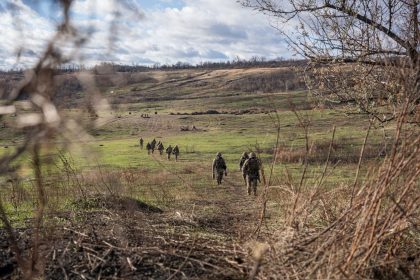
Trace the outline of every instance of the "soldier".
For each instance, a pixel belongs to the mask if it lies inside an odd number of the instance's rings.
[[[223,158],[221,153],[219,151],[216,155],[216,157],[213,161],[212,168],[212,176],[213,180],[216,176],[217,180],[217,184],[219,185],[222,183],[223,175],[227,176],[227,169],[225,161]]]
[[[143,147],[144,141],[142,137],[141,139],[140,137],[139,142],[141,149],[143,149]]]
[[[151,148],[153,154],[156,147],[156,141],[154,138],[151,143]]]
[[[244,152],[241,157],[240,160],[239,164],[240,170],[241,172],[242,170],[242,168],[245,162],[249,157],[247,153],[245,152]],[[244,173],[243,176],[243,177],[246,184],[246,176]]]
[[[147,143],[146,148],[149,155],[150,155],[152,148],[151,144],[149,143]]]
[[[260,169],[260,163],[256,156],[256,155],[253,151],[249,156],[250,158],[245,161],[242,167],[242,171],[244,176],[246,176],[247,182],[247,189],[248,195],[251,195],[251,191],[254,191],[253,192],[256,197],[257,181],[261,182],[259,173]]]
[[[164,147],[162,143],[162,142],[159,141],[159,143],[157,147],[158,150],[160,155],[164,154],[163,153]]]
[[[170,144],[166,149],[167,157],[168,160],[170,160],[171,152],[172,154],[173,149]]]
[[[175,155],[175,159],[177,162],[179,154],[180,152],[179,153],[179,148],[177,144],[173,149],[173,154]]]

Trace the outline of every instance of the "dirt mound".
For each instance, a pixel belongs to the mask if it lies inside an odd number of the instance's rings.
[[[178,225],[172,221],[172,217],[161,214],[138,212],[129,215],[125,212],[99,210],[97,211],[78,211],[76,216],[69,215],[66,220],[61,217],[61,224],[45,231],[39,247],[41,257],[38,261],[41,274],[31,277],[43,279],[186,279],[244,279],[248,271],[245,252],[232,240],[220,237],[216,238],[206,233],[197,232],[197,228],[192,228],[186,224]],[[6,252],[0,254],[0,279],[22,279],[22,273],[17,266],[9,246],[6,234],[0,228],[0,244],[4,245],[0,250]],[[28,256],[33,248],[30,236],[32,236],[31,229],[19,232],[19,246],[24,255]]]
[[[131,198],[126,197],[108,196],[94,196],[92,197],[82,198],[72,203],[74,207],[86,210],[93,209],[99,209],[104,208],[109,210],[128,211],[130,212],[137,211],[152,213],[163,213],[163,211],[159,208],[148,204],[139,200]]]

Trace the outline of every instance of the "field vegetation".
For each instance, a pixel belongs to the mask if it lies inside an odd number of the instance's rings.
[[[412,41],[419,42],[417,2],[387,2],[391,17],[377,17],[380,9],[362,10],[370,5],[351,5],[346,1],[319,1],[291,0],[293,10],[285,11],[269,1],[242,1],[243,5],[288,21],[290,13],[302,21],[301,40],[289,43],[310,60],[260,67],[241,62],[221,68],[219,64],[208,64],[194,67],[182,64],[150,70],[103,64],[90,70],[64,71],[61,67],[69,58],[59,55],[59,46],[64,42],[80,47],[81,41],[68,16],[72,1],[62,1],[63,21],[37,65],[29,71],[1,73],[0,133],[0,279],[245,279],[417,279],[419,274],[419,132],[418,94],[420,85],[418,50]],[[255,152],[261,162],[261,179],[256,196],[249,196],[238,164],[242,152]],[[146,143],[154,139],[181,147],[179,160],[168,160],[157,152],[150,154],[138,144],[141,136]],[[227,175],[219,187],[212,178],[211,163],[217,152],[221,152],[227,163]],[[407,21],[407,37],[395,33],[394,11]],[[384,35],[393,39],[397,49],[387,50],[379,43]],[[300,13],[309,13],[313,21],[308,25]],[[386,21],[376,24],[369,17]],[[305,30],[312,30],[312,38]]]
[[[113,224],[120,214],[126,226],[134,232],[136,227],[158,226],[165,228],[157,235],[169,240],[180,238],[177,223],[183,222],[182,233],[193,242],[222,242],[223,247],[238,246],[238,252],[226,252],[233,263],[239,257],[243,263],[230,264],[223,262],[217,264],[219,271],[209,265],[186,276],[199,277],[193,273],[217,276],[233,273],[233,278],[241,278],[249,272],[246,249],[242,246],[255,235],[264,187],[260,185],[258,198],[249,198],[237,163],[242,152],[256,151],[266,167],[275,160],[264,221],[266,233],[276,228],[288,211],[284,202],[294,196],[284,190],[300,183],[302,171],[307,169],[303,184],[310,190],[316,187],[323,175],[321,191],[350,193],[367,129],[371,129],[366,143],[360,174],[361,182],[367,173],[380,164],[389,153],[392,144],[394,124],[384,125],[371,124],[365,115],[339,107],[329,108],[318,107],[306,90],[269,92],[260,91],[244,92],[230,88],[228,80],[255,75],[256,79],[278,69],[259,69],[245,70],[237,69],[222,71],[206,71],[205,79],[208,86],[194,87],[202,73],[194,70],[141,73],[156,78],[146,86],[142,83],[101,88],[108,98],[115,100],[113,110],[103,112],[94,116],[81,105],[61,110],[63,117],[74,118],[79,122],[89,123],[92,119],[98,124],[88,130],[89,136],[74,139],[69,149],[62,150],[66,139],[55,137],[53,143],[40,146],[39,156],[45,199],[45,223],[49,231],[45,236],[57,236],[64,228],[91,244],[82,237],[89,236],[83,224],[90,224],[100,230],[104,241],[115,238],[109,224],[97,225],[100,220],[111,219]],[[16,163],[18,177],[3,176],[2,206],[11,224],[22,235],[29,234],[26,230],[39,206],[32,152],[28,152]],[[81,266],[79,271],[68,271],[69,275],[95,275],[100,269],[115,266],[108,275],[132,276],[137,275],[171,275],[180,263],[167,260],[163,268],[151,267],[147,272],[134,270],[124,271],[117,265],[125,251],[119,248],[117,261],[98,255],[105,261],[95,269]],[[18,116],[32,111],[25,108],[25,100],[16,105],[21,111],[4,119],[5,127],[1,129],[1,155],[12,154],[22,142],[22,136],[14,129]],[[138,145],[140,136],[147,142],[154,138],[163,142],[165,146],[178,144],[182,150],[178,163],[157,153],[150,155]],[[220,150],[228,164],[228,174],[222,187],[217,187],[211,177],[211,161]],[[345,206],[338,200],[322,215],[336,215]],[[52,262],[46,267],[45,276],[61,275],[62,270],[56,270],[57,263]],[[63,265],[65,271],[74,264],[76,255],[71,255]],[[85,92],[75,92],[75,104],[82,103]],[[322,173],[327,157],[332,166],[327,175]],[[140,259],[130,259],[131,265],[138,267],[145,264]],[[299,122],[301,116],[308,122],[308,134]],[[306,136],[310,147],[306,166]],[[188,252],[176,247],[177,253],[185,257]],[[52,252],[44,248],[48,261]],[[336,135],[330,149],[330,144],[333,131]],[[327,223],[320,218],[316,223]],[[140,242],[139,236],[131,242]],[[197,247],[193,250],[211,250]],[[221,252],[215,251],[214,258]]]

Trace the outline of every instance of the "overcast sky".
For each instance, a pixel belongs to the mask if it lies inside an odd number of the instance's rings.
[[[171,64],[180,61],[195,64],[204,61],[223,61],[237,57],[248,59],[254,56],[270,58],[288,57],[292,55],[278,32],[270,26],[270,19],[254,11],[243,8],[234,0],[76,0],[72,7],[72,20],[82,34],[89,38],[88,43],[76,54],[74,62],[92,65],[102,61],[106,61],[122,64]],[[34,64],[46,43],[52,36],[61,17],[60,11],[53,0],[0,0],[0,27],[2,40],[0,40],[0,68],[5,69],[30,66]],[[20,49],[20,59],[16,55]],[[71,48],[64,48],[69,52]]]

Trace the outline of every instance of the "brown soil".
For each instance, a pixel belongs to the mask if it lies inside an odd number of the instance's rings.
[[[245,187],[226,181],[222,187],[212,186],[204,198],[184,203],[176,208],[164,211],[135,200],[126,198],[95,197],[85,201],[76,201],[79,210],[56,214],[52,224],[44,228],[40,246],[41,256],[34,270],[38,269],[40,278],[51,279],[243,279],[247,276],[252,263],[243,245],[250,237],[254,228],[259,205],[257,198],[245,196]],[[18,267],[11,251],[9,239],[4,231],[0,229],[0,279],[16,279],[22,277],[22,272]],[[20,248],[27,260],[33,244],[33,228],[17,229]],[[226,192],[226,200],[215,200],[209,193]],[[210,205],[213,210],[208,211]],[[192,204],[195,210],[191,211]]]

